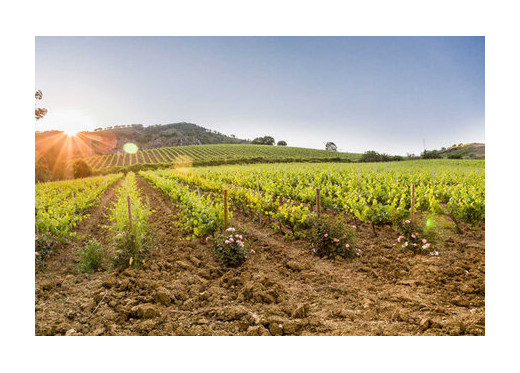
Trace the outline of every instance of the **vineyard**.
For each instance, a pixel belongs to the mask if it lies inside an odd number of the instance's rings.
[[[370,223],[373,227],[409,217],[411,213],[411,184],[415,189],[414,210],[425,214],[448,216],[456,225],[460,221],[477,225],[485,220],[485,179],[483,161],[431,162],[399,163],[360,165],[331,163],[295,165],[250,165],[211,167],[191,169],[148,171],[140,173],[165,191],[166,185],[179,187],[178,182],[217,194],[217,200],[224,190],[228,190],[233,205],[254,218],[262,216],[277,222],[281,231],[284,226],[295,235],[301,229],[308,228],[316,217],[312,207],[316,205],[316,189],[320,189],[322,206],[338,212],[346,213],[362,222]],[[222,211],[222,207],[215,209],[212,205],[199,208]],[[191,201],[199,197],[191,191]],[[204,227],[204,220],[194,219]]]
[[[360,164],[340,162],[240,164],[188,168],[183,162],[167,168],[127,173],[124,179],[118,174],[72,181],[38,184],[36,201],[37,251],[42,234],[60,238],[65,245],[37,267],[37,334],[107,335],[236,335],[411,334],[484,334],[484,280],[485,166],[483,161],[461,160],[416,161]],[[105,263],[89,277],[77,277],[73,253],[88,239],[97,239],[104,248]],[[60,304],[59,300],[66,296],[72,304]],[[72,308],[81,310],[71,315],[64,310]],[[51,312],[49,303],[61,310]]]
[[[112,175],[58,182],[40,183],[36,185],[35,198],[36,233],[39,238],[40,242],[45,242],[46,246],[50,245],[52,241],[64,241],[69,237],[74,236],[74,227],[86,217],[85,213],[89,208],[93,206],[99,196],[111,185],[123,176],[121,174],[112,174]],[[45,256],[47,247],[39,250],[37,244],[37,250],[43,256]]]
[[[108,154],[88,157],[83,159],[96,171],[100,171],[139,165],[166,165],[173,164],[189,166],[193,165],[231,163],[243,162],[243,163],[307,161],[324,161],[329,160],[352,161],[358,160],[361,155],[354,153],[331,152],[331,151],[282,146],[227,144],[218,144],[216,145],[204,145],[180,146],[140,150],[133,154]]]

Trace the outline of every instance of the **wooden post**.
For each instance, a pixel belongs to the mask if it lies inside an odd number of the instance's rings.
[[[199,199],[200,199],[201,195],[200,193],[200,189],[198,188],[197,187],[197,191]]]
[[[320,188],[316,188],[316,212],[319,218],[321,211],[321,203],[320,192]]]
[[[411,219],[413,222],[414,218],[414,214],[415,196],[415,184],[412,184],[411,187]]]
[[[227,229],[228,227],[229,222],[228,217],[228,190],[226,189],[222,192],[224,192],[224,229]]]
[[[131,202],[130,195],[127,195],[128,210],[129,220],[129,225],[131,231],[133,228],[132,212],[131,209]]]
[[[257,193],[258,197],[260,197],[260,193],[259,182],[257,182]],[[262,222],[261,216],[261,212],[258,213],[259,224],[263,223]]]

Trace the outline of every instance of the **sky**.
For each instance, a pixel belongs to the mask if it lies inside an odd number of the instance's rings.
[[[36,131],[55,129],[71,132],[124,124],[141,124],[146,125],[189,122],[226,134],[248,139],[268,135],[294,146],[323,149],[328,141],[334,142],[340,151],[361,152],[372,150],[394,154],[420,153],[425,149],[436,149],[456,143],[485,142],[485,37],[36,37],[36,89],[43,90],[43,98],[36,106],[48,108],[47,117],[36,122]]]

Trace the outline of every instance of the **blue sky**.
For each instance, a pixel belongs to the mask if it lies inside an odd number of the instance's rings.
[[[121,124],[141,123],[145,125],[186,121],[243,138],[271,135],[277,140],[285,140],[292,146],[323,148],[327,141],[334,141],[342,151],[362,152],[370,149],[394,154],[421,153],[424,139],[428,150],[462,142],[484,142],[485,127],[484,122],[484,37],[36,37],[36,88],[43,90],[44,98],[39,104],[49,110],[47,117],[36,124],[36,130],[59,129],[77,131]]]

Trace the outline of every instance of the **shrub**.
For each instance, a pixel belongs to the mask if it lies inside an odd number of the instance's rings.
[[[423,151],[425,152],[421,153],[421,158],[426,159],[437,159],[441,158],[441,154],[436,150],[429,151],[425,150]]]
[[[431,242],[428,242],[428,238],[423,229],[422,230],[422,226],[410,220],[406,220],[398,222],[398,229],[400,233],[399,237],[397,238],[398,246],[405,250],[410,250],[417,254],[429,254],[435,256],[439,253],[433,249]]]
[[[213,248],[214,254],[217,259],[223,266],[230,267],[237,267],[245,262],[250,255],[255,253],[254,249],[248,250],[244,242],[245,238],[242,232],[238,231],[234,228],[227,228],[224,232],[217,235],[213,238]],[[209,241],[209,237],[205,240]]]
[[[454,153],[456,154],[448,154],[447,158],[450,159],[462,159],[462,155],[460,154]]]
[[[92,175],[92,168],[84,161],[80,159],[80,160],[76,161],[73,166],[73,174],[74,178],[80,178],[87,177]]]
[[[151,233],[134,229],[129,233],[125,232],[121,232],[116,235],[114,239],[114,245],[116,252],[114,259],[114,266],[120,268],[135,267],[139,267],[144,264],[146,255],[150,253],[152,248],[152,240]]]
[[[287,142],[283,140],[281,140],[277,142],[277,146],[287,146]]]
[[[333,260],[337,255],[343,258],[352,258],[358,256],[360,252],[360,250],[356,248],[356,234],[354,230],[349,227],[342,221],[334,222],[327,221],[323,219],[319,219],[315,223],[311,233],[311,249],[313,253],[321,258],[325,256]]]
[[[41,263],[43,259],[44,259],[50,255],[56,246],[60,242],[58,239],[47,233],[35,235],[35,259],[37,263]]]
[[[77,267],[79,272],[85,272],[91,274],[98,269],[102,267],[103,257],[103,250],[101,244],[97,240],[93,239],[87,242],[86,246],[80,247],[77,251],[77,259],[78,263]]]

